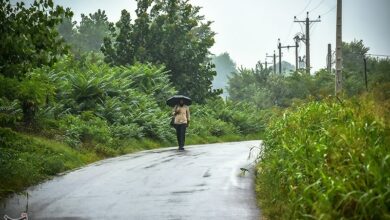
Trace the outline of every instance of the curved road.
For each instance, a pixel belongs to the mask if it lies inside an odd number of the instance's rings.
[[[0,209],[0,219],[6,214],[11,217],[19,216],[26,209],[30,219],[138,219],[142,220],[147,219],[178,219],[224,219],[259,219],[260,214],[256,205],[253,182],[253,172],[245,175],[240,175],[240,168],[249,166],[255,157],[248,158],[250,147],[260,146],[260,141],[241,142],[188,146],[184,152],[180,152],[173,148],[168,148],[139,152],[97,162],[77,170],[62,175],[41,184],[28,189],[28,198],[22,195],[16,196],[2,203]]]

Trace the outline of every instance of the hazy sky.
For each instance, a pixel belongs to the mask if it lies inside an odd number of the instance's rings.
[[[302,31],[300,23],[294,23],[294,15],[301,20],[306,18],[306,11],[310,11],[309,18],[314,19],[321,15],[321,22],[313,25],[311,29],[311,53],[312,67],[316,69],[325,67],[326,63],[327,44],[331,42],[333,51],[335,46],[336,0],[215,0],[190,0],[191,3],[202,7],[201,13],[209,20],[214,21],[212,28],[217,34],[215,38],[216,42],[211,49],[211,53],[218,54],[224,52],[228,52],[237,64],[252,68],[259,59],[264,61],[266,53],[272,54],[277,45],[277,39],[280,38],[283,45],[289,44],[293,45],[293,36],[297,33]],[[370,53],[390,55],[390,0],[343,0],[343,41],[349,42],[355,39],[362,39],[366,46],[370,47]],[[103,8],[111,21],[117,21],[120,16],[120,12],[123,8],[134,12],[136,5],[135,0],[56,0],[55,3],[71,8],[75,13],[75,19],[80,20],[80,13],[91,13]],[[295,49],[290,49],[290,51],[284,50],[282,59],[294,64]],[[305,55],[305,47],[301,42],[300,56]],[[272,59],[268,58],[268,62],[272,62]]]

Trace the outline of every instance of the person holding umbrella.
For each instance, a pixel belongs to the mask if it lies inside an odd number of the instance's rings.
[[[177,95],[178,96],[174,96],[167,100],[167,104],[172,107],[173,107],[172,114],[173,126],[175,127],[176,131],[177,139],[179,147],[179,150],[184,150],[185,138],[186,129],[189,125],[190,121],[190,116],[189,105],[191,105],[191,99],[185,96]]]

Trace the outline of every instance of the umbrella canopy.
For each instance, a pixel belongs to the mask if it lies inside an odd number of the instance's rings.
[[[178,104],[179,104],[179,101],[182,100],[184,101],[184,104],[188,106],[192,104],[192,100],[188,97],[181,95],[177,95],[170,97],[166,102],[166,104],[172,107],[173,107]]]

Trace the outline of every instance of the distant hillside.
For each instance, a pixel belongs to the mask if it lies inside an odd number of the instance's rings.
[[[282,74],[286,75],[290,74],[291,71],[295,71],[295,66],[290,63],[286,61],[282,61]],[[279,73],[279,63],[276,63],[276,73]],[[272,64],[268,65],[270,66],[269,68],[273,70],[273,66]]]
[[[222,95],[224,98],[228,96],[228,94],[225,87],[227,86],[228,81],[228,77],[232,72],[236,72],[236,63],[231,59],[230,55],[226,52],[217,56],[213,56],[212,58],[212,62],[214,63],[216,69],[217,75],[214,79],[212,84],[213,88],[214,89],[218,89],[222,88],[223,89],[223,93]]]

